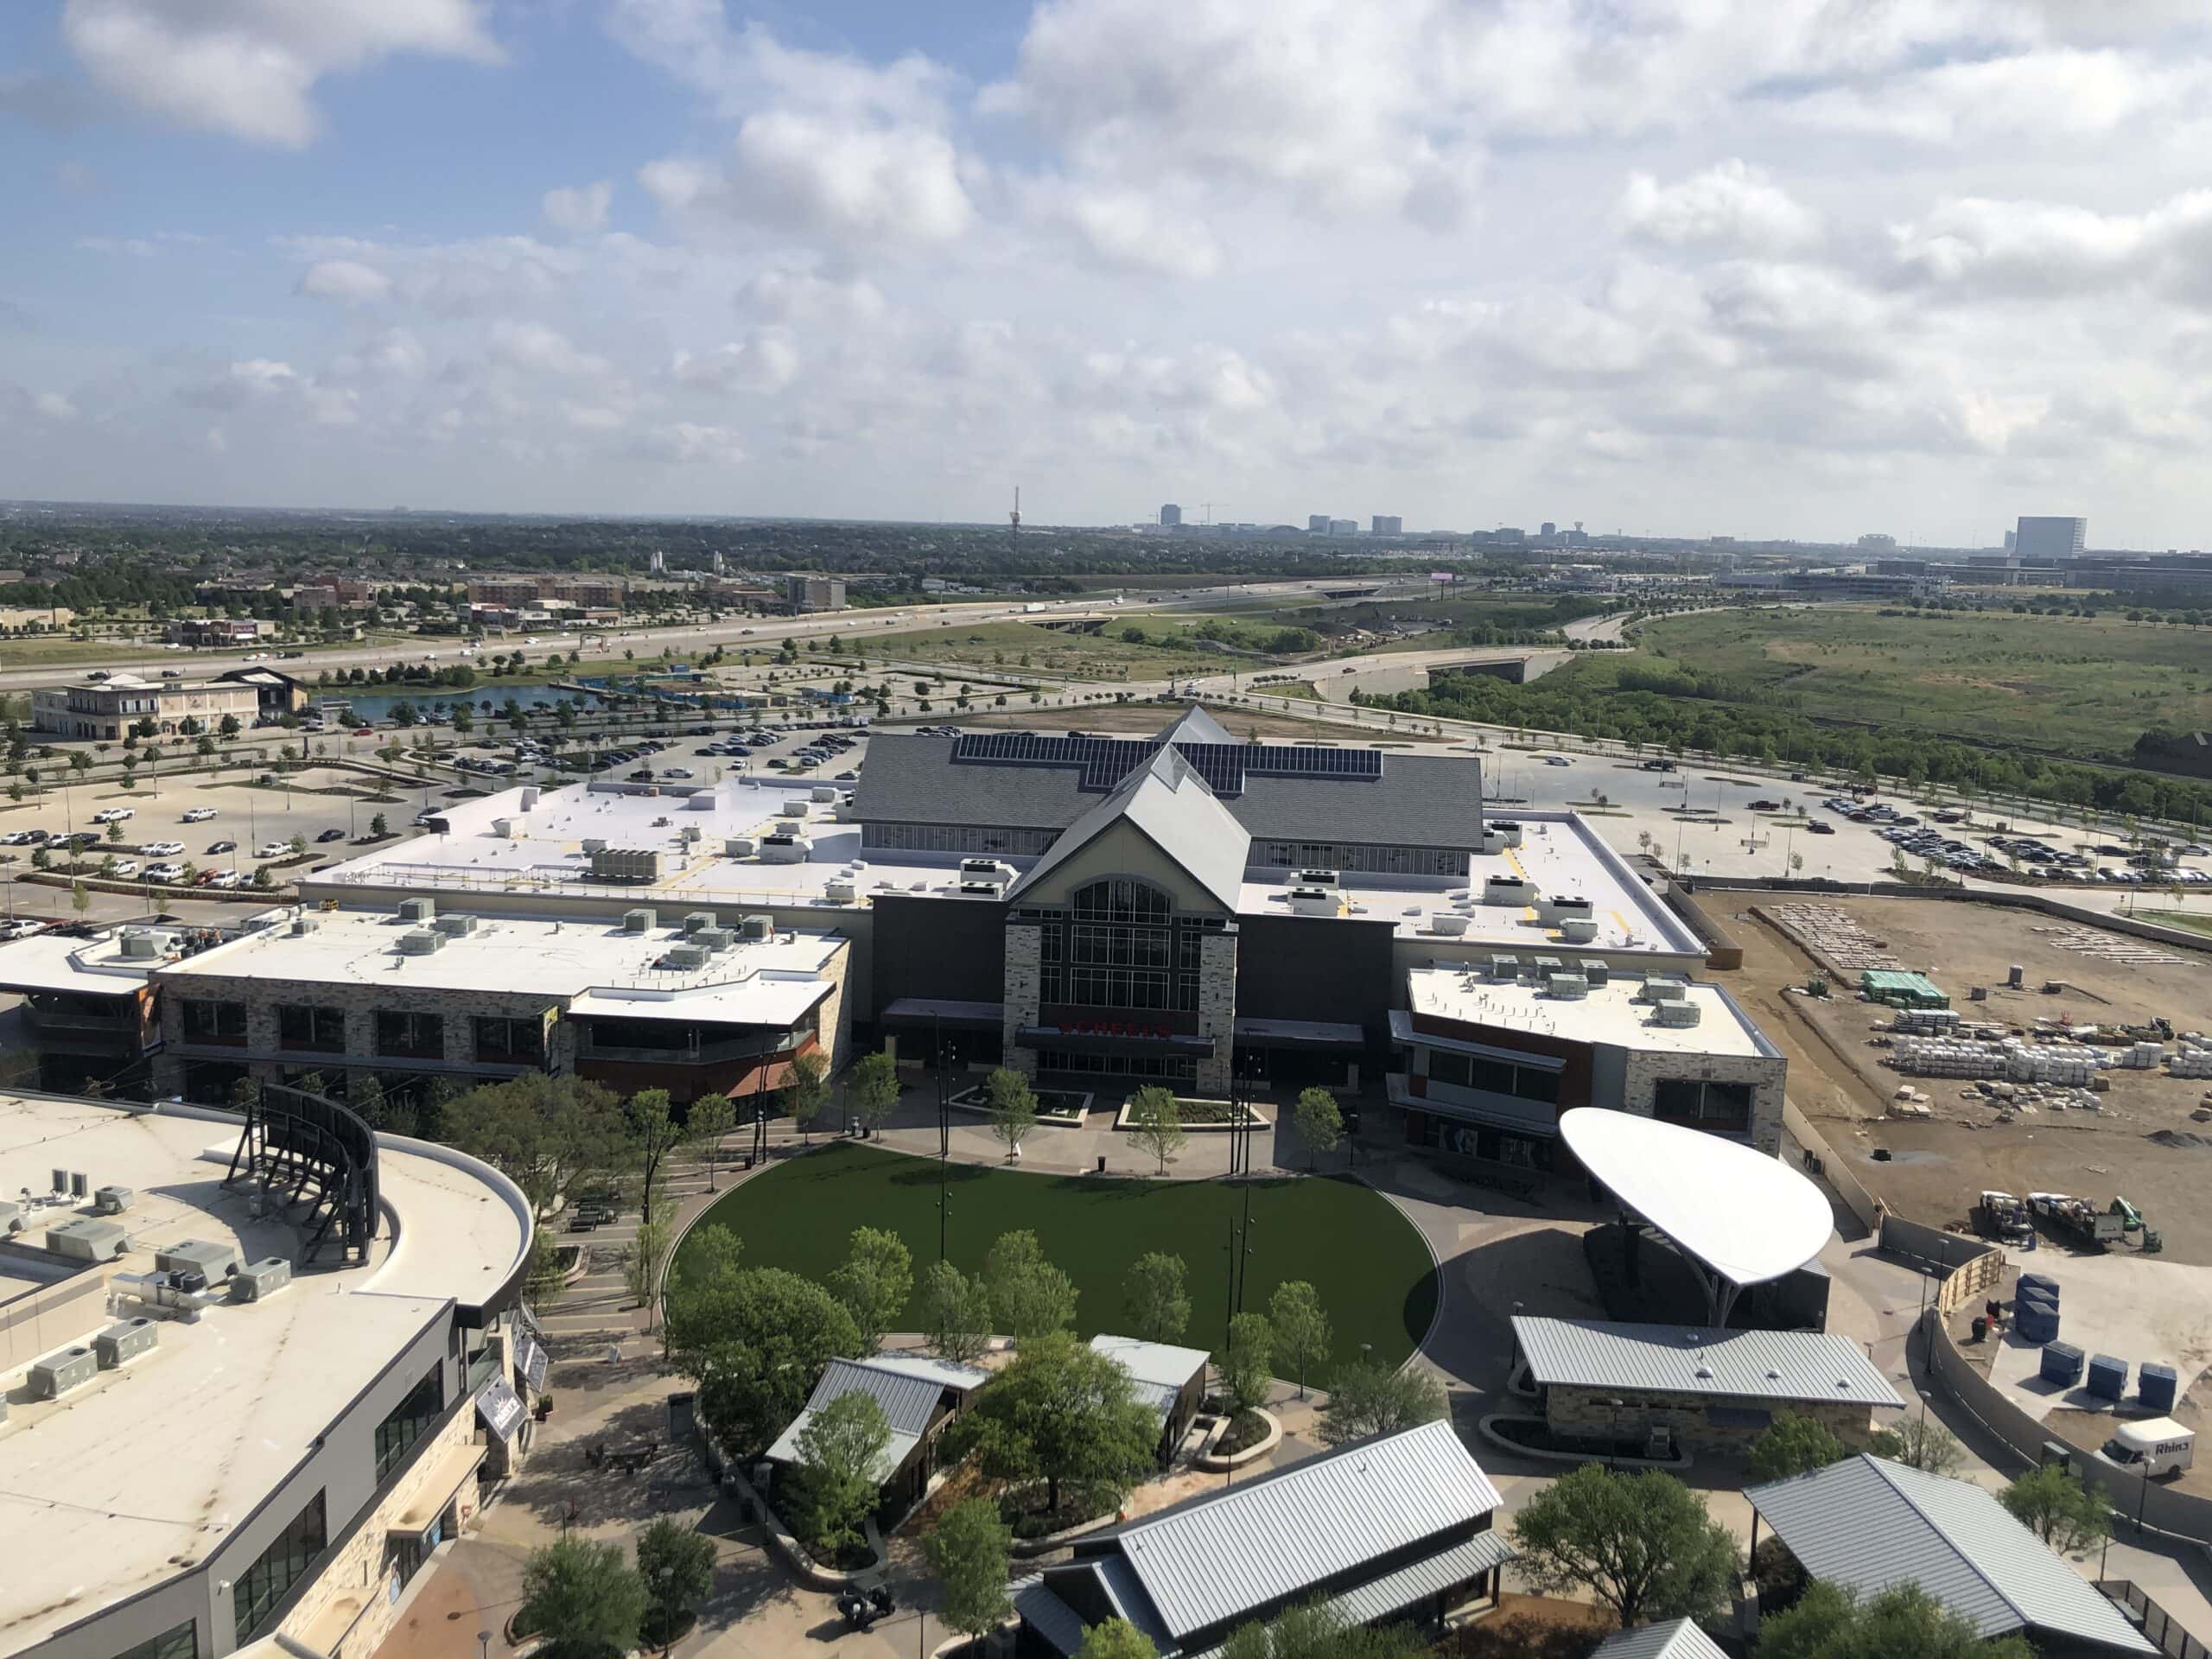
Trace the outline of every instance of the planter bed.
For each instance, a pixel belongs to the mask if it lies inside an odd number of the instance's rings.
[[[1497,1446],[1519,1455],[1551,1461],[1574,1463],[1606,1463],[1618,1468],[1681,1470],[1690,1466],[1691,1456],[1678,1450],[1673,1458],[1656,1459],[1643,1456],[1640,1449],[1626,1452],[1617,1441],[1609,1456],[1605,1446],[1583,1439],[1560,1441],[1553,1433],[1548,1422],[1541,1417],[1512,1414],[1491,1414],[1480,1419],[1478,1432]]]
[[[1091,1094],[1053,1090],[1034,1090],[1037,1105],[1037,1122],[1053,1127],[1081,1127],[1093,1099]],[[948,1106],[962,1111],[987,1116],[990,1109],[988,1090],[978,1084],[963,1090],[948,1098]]]
[[[1229,1132],[1241,1126],[1230,1118],[1231,1103],[1225,1100],[1176,1097],[1181,1128],[1189,1133]],[[1248,1103],[1243,1108],[1243,1127],[1266,1128],[1270,1121]],[[1127,1132],[1135,1127],[1130,1120],[1132,1104],[1125,1101],[1115,1117],[1114,1129]]]

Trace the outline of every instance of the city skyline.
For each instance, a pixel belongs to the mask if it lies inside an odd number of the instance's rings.
[[[0,19],[0,125],[16,163],[0,286],[0,495],[35,499],[568,512],[998,521],[1018,480],[1033,524],[1137,523],[1168,475],[1204,480],[1215,521],[1299,523],[1317,500],[1426,528],[1495,523],[1486,503],[1524,500],[1601,531],[1848,542],[1877,525],[1906,545],[1988,546],[2024,512],[2087,512],[2106,547],[2190,546],[2212,496],[2193,461],[2212,430],[2198,376],[2212,295],[2196,272],[2211,207],[2196,186],[2211,63],[2205,23],[2178,4],[2077,16],[2040,4],[1612,8],[1600,26],[1560,9],[1399,0],[1357,10],[1216,0],[978,1],[923,16],[853,0],[800,16],[697,0],[594,0],[541,10],[467,0],[334,0],[296,16],[238,0],[35,0]]]

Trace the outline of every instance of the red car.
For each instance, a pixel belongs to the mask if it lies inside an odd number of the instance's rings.
[[[370,737],[374,735],[374,728],[370,727],[363,727],[353,729],[352,735],[358,737]]]

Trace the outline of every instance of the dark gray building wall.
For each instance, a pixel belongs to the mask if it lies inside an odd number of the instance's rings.
[[[1363,1023],[1368,1030],[1370,1049],[1378,1054],[1388,1049],[1388,1011],[1395,1002],[1392,920],[1241,915],[1236,1013],[1239,1018]]]
[[[953,900],[878,893],[873,898],[873,1016],[899,996],[999,1003],[1004,997],[1006,910],[1002,905],[975,899]]]

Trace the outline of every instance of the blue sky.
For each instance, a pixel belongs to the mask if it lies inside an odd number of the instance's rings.
[[[2212,65],[2200,5],[2034,0],[1123,0],[941,5],[639,0],[16,0],[0,30],[0,496],[530,510],[994,518],[1017,481],[1039,520],[1124,521],[1173,499],[1240,520],[1395,512],[1424,528],[1573,519],[1662,531],[1988,542],[2020,512],[2086,512],[2095,543],[2164,547],[2202,541],[2212,336]]]

